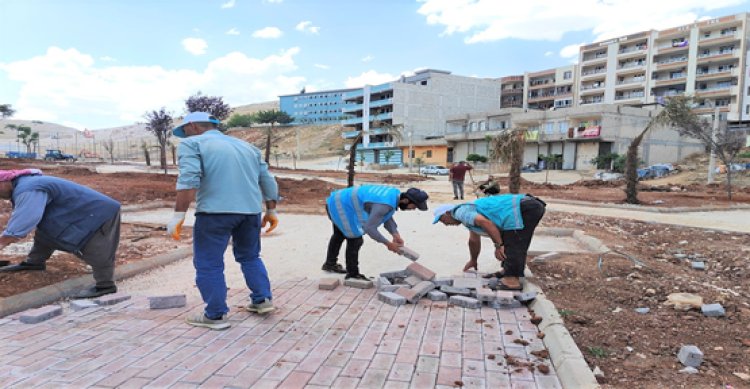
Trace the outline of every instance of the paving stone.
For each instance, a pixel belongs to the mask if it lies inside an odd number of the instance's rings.
[[[127,300],[131,299],[130,295],[115,293],[116,294],[111,294],[103,296],[93,300],[93,301],[99,305],[104,306],[114,305]]]
[[[496,292],[489,289],[483,288],[479,289],[477,289],[476,294],[477,301],[478,300],[482,302],[486,302],[497,301],[497,294]]]
[[[463,307],[476,309],[481,307],[481,302],[476,299],[468,297],[462,296],[451,296],[449,299],[449,303],[454,305]]]
[[[709,317],[718,317],[725,316],[725,310],[722,305],[718,303],[712,304],[704,304],[701,309],[703,314]]]
[[[382,285],[378,290],[382,292],[394,292],[401,286],[397,285]]]
[[[691,263],[691,267],[696,270],[705,270],[705,262],[699,261],[694,261],[692,262]]]
[[[432,301],[445,301],[449,300],[447,294],[437,290],[433,290],[427,293],[427,295],[428,299]]]
[[[19,321],[25,324],[34,324],[39,323],[45,321],[62,314],[62,307],[58,305],[49,305],[43,307],[26,311],[20,314]]]
[[[355,288],[364,289],[368,289],[373,288],[373,282],[369,280],[363,280],[351,278],[352,279],[345,279],[344,281],[344,285],[347,286]]]
[[[467,297],[471,294],[471,290],[466,288],[458,288],[451,286],[444,285],[440,287],[440,291],[449,295],[456,295],[467,296]]]
[[[340,284],[340,279],[336,278],[321,278],[319,281],[318,288],[321,290],[333,290],[337,288]]]
[[[435,289],[435,285],[432,282],[428,281],[423,281],[416,285],[412,288],[416,293],[415,300],[409,302],[413,302],[412,303],[426,295],[429,292]]]
[[[82,299],[84,300],[74,300],[70,301],[70,308],[74,311],[80,311],[86,309],[92,308],[99,307],[99,305],[89,300],[88,300]]]
[[[409,265],[406,270],[409,275],[413,275],[427,281],[434,279],[437,274],[431,270],[420,264],[415,262]]]
[[[383,277],[390,279],[397,278],[405,278],[409,276],[409,273],[405,270],[400,270],[396,271],[392,271],[388,272],[380,273],[380,276]]]
[[[405,277],[404,282],[411,287],[413,287],[419,283],[422,282],[422,279],[416,276],[410,276],[406,278]]]
[[[516,300],[520,301],[518,302],[526,303],[536,299],[537,294],[536,290],[532,292],[526,292],[518,294],[514,296]]]
[[[179,295],[163,296],[152,296],[148,297],[150,309],[163,309],[178,308],[186,306],[186,296],[183,294],[177,294]]]
[[[413,261],[415,261],[419,259],[420,255],[415,251],[404,246],[403,246],[399,248],[399,253],[403,256]]]
[[[678,354],[678,359],[683,365],[691,367],[697,367],[701,365],[703,358],[703,354],[697,346],[693,345],[683,345],[680,350]]]
[[[482,285],[482,280],[478,278],[467,278],[464,277],[460,278],[454,278],[452,287],[458,288],[479,289]]]
[[[377,287],[380,288],[381,286],[388,285],[392,285],[392,284],[388,278],[381,276],[379,276],[376,281]]]
[[[512,291],[508,291],[500,290],[501,291],[496,291],[496,295],[497,301],[504,305],[511,305],[519,301],[515,299],[514,293]]]
[[[417,292],[411,288],[405,287],[399,287],[394,293],[399,295],[406,299],[407,302],[416,301],[415,297],[417,294]]]
[[[378,295],[378,300],[390,305],[395,306],[405,305],[407,301],[405,297],[396,293],[392,292],[379,292]]]
[[[444,285],[451,286],[452,286],[453,282],[453,278],[443,277],[439,277],[441,278],[436,278],[431,281],[435,284],[435,285],[439,287]]]

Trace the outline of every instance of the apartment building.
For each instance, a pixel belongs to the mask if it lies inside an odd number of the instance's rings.
[[[655,113],[654,109],[631,107],[615,104],[601,104],[548,110],[529,110],[508,108],[487,112],[447,118],[445,139],[456,160],[463,160],[469,154],[489,155],[489,139],[511,128],[525,131],[524,163],[538,163],[540,155],[547,156],[556,155],[562,158],[561,168],[565,170],[592,170],[597,168],[589,162],[599,155],[610,153],[625,154],[630,143],[647,125]],[[704,151],[704,146],[697,140],[680,136],[677,131],[670,128],[657,127],[648,132],[641,145],[640,157],[646,164],[665,163],[675,163],[691,154]]]
[[[578,97],[575,105],[584,106],[594,104],[641,104],[656,103],[666,97],[681,95],[693,96],[697,104],[695,112],[699,114],[712,114],[717,106],[723,118],[732,121],[746,121],[750,119],[750,92],[747,88],[748,64],[748,13],[741,13],[663,30],[649,30],[580,47],[577,86]]]
[[[303,90],[300,94],[285,95],[279,96],[280,102],[279,106],[281,111],[285,112],[295,119],[291,124],[328,124],[340,122],[342,117],[343,97],[344,94],[355,89],[340,89],[307,93]]]
[[[373,86],[369,85],[344,93],[342,113],[345,117],[341,123],[348,130],[342,135],[346,138],[355,138],[361,132],[363,136],[357,147],[357,159],[370,163],[395,165],[408,163],[408,156],[405,152],[410,142],[413,146],[420,146],[419,153],[412,147],[413,158],[431,156],[424,161],[432,161],[432,154],[444,155],[447,160],[451,160],[452,156],[448,154],[443,137],[446,118],[451,115],[466,114],[496,109],[500,107],[500,93],[501,83],[496,79],[486,79],[454,75],[444,70],[426,69],[417,72],[412,76],[405,76],[395,81]],[[422,146],[429,148],[423,150]]]
[[[574,102],[575,77],[576,65],[571,65],[538,72],[526,73],[524,79],[524,89],[526,92],[524,95],[523,107],[530,109],[540,109],[563,108],[573,106]]]
[[[524,75],[514,75],[500,78],[501,88],[501,108],[522,108],[524,105],[524,87],[525,79]]]

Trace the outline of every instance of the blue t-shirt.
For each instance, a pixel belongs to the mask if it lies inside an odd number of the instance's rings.
[[[476,209],[476,205],[472,203],[467,203],[465,204],[461,204],[457,206],[451,211],[451,215],[457,220],[461,222],[465,227],[471,231],[484,236],[489,236],[482,228],[476,226],[475,222],[476,218],[479,214]]]

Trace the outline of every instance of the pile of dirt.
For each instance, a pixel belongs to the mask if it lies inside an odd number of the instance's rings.
[[[730,385],[739,388],[748,385],[733,373],[747,374],[750,354],[750,269],[747,256],[750,238],[747,234],[710,231],[611,218],[557,214],[546,214],[542,225],[580,229],[602,240],[612,249],[624,254],[589,255],[570,255],[543,263],[530,262],[529,266],[535,276],[534,280],[554,303],[590,366],[598,366],[604,373],[604,387],[723,387]],[[695,310],[679,311],[665,304],[668,295],[676,292],[692,293],[702,297],[705,304],[720,303],[726,310],[726,317],[707,317]],[[681,345],[694,344],[704,353],[704,362],[696,375],[680,373],[681,366],[676,357]],[[693,270],[691,261],[705,261],[706,271]],[[635,313],[635,308],[650,308],[648,314]]]

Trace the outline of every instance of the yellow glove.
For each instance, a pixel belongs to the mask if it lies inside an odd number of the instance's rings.
[[[169,235],[175,240],[180,240],[181,229],[184,222],[186,212],[174,212],[173,217],[167,224],[167,230]]]
[[[275,209],[268,209],[262,219],[261,224],[261,228],[265,228],[266,224],[270,224],[269,228],[264,232],[267,234],[274,230],[277,226],[279,222],[278,219],[277,214]]]

